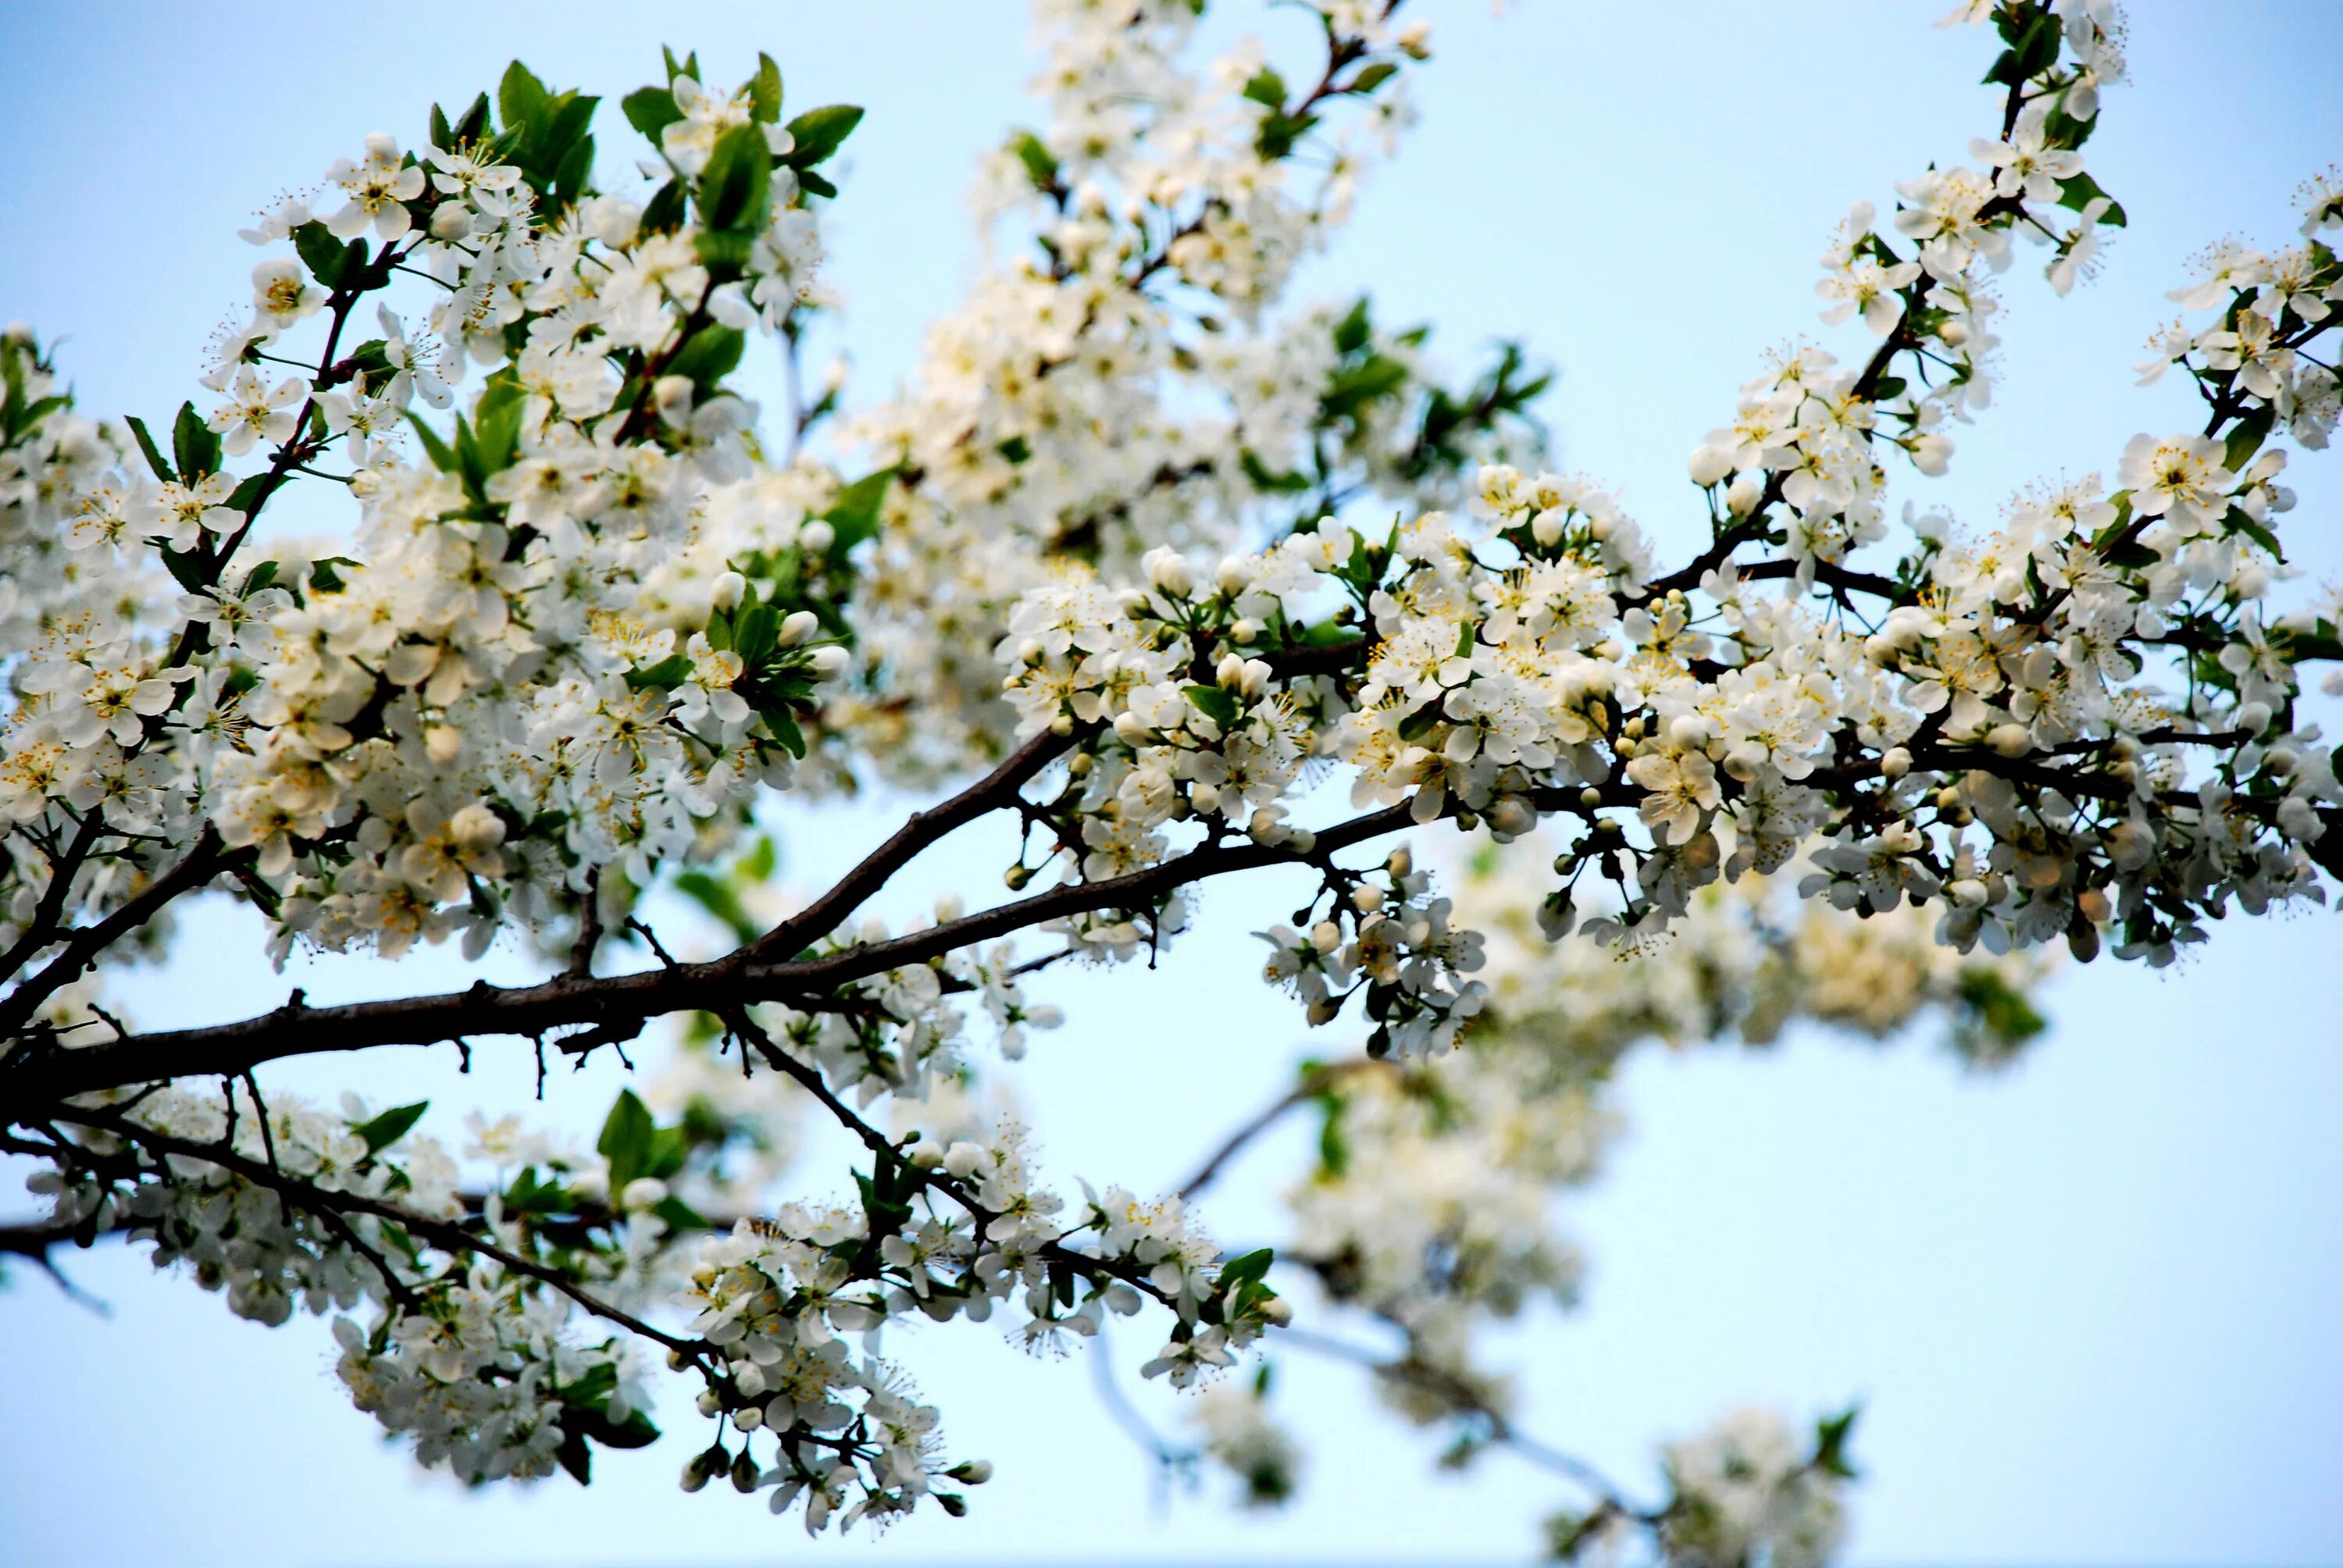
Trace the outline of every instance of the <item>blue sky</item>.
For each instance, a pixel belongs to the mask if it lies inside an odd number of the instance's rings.
[[[1639,1478],[1652,1442],[1749,1399],[1805,1411],[1865,1398],[1855,1559],[1870,1563],[2296,1564],[2343,1561],[2343,1152],[2334,920],[2232,920],[2194,962],[2162,977],[2104,962],[2054,985],[2055,1033],[2014,1074],[1967,1080],[1922,1039],[1879,1050],[1802,1036],[1763,1056],[1648,1055],[1623,1085],[1634,1131],[1608,1180],[1571,1211],[1594,1262],[1584,1310],[1513,1334],[1535,1429]],[[1462,2],[1431,6],[1438,58],[1420,77],[1423,122],[1300,294],[1332,298],[1372,286],[1383,320],[1432,320],[1453,365],[1498,335],[1523,337],[1562,371],[1547,406],[1566,463],[1605,478],[1664,540],[1690,524],[1681,463],[1770,345],[1814,333],[1813,261],[1846,206],[1964,148],[1988,116],[1983,36],[1930,28],[1945,0],[1643,5],[1546,0],[1498,14]],[[774,53],[794,102],[867,105],[830,238],[859,386],[870,396],[900,373],[977,263],[962,194],[976,156],[1028,111],[1023,21],[1001,4],[311,6],[17,4],[0,14],[0,313],[69,337],[63,359],[91,409],[164,414],[186,396],[204,334],[244,296],[251,256],[233,229],[377,127],[414,138],[430,99],[466,100],[518,53],[548,80],[616,96],[653,75],[660,41],[695,47],[719,78]],[[120,1252],[78,1260],[75,1277],[116,1309],[102,1323],[28,1277],[0,1301],[0,1559],[25,1563],[747,1563],[815,1553],[750,1503],[674,1491],[679,1443],[608,1463],[598,1485],[477,1497],[421,1479],[340,1401],[317,1325],[269,1333]],[[2111,464],[2130,433],[2187,420],[2179,389],[2133,390],[2129,367],[2191,250],[2224,232],[2282,241],[2294,183],[2343,152],[2343,104],[2331,90],[2343,14],[2317,3],[2132,4],[2134,84],[2111,95],[2092,164],[2134,218],[2097,281],[2064,302],[2014,268],[2003,392],[1942,482],[1909,492],[1982,523],[2020,482]],[[1036,1367],[979,1334],[900,1343],[964,1451],[1001,1465],[970,1518],[818,1549],[841,1561],[1513,1561],[1525,1555],[1547,1484],[1500,1455],[1463,1479],[1431,1479],[1428,1446],[1375,1415],[1353,1379],[1288,1358],[1286,1390],[1317,1450],[1304,1500],[1282,1517],[1241,1521],[1201,1498],[1153,1512],[1145,1462],[1098,1409],[1081,1361]],[[1163,1184],[1284,1078],[1304,1045],[1289,1004],[1261,990],[1232,896],[1157,976],[1070,979],[1058,993],[1078,1023],[1039,1043],[1020,1087],[1057,1172]],[[132,999],[146,1016],[224,1017],[305,982],[314,996],[446,980],[449,960],[389,976],[353,963],[269,975],[237,914],[189,920],[184,957]],[[419,1054],[360,1068],[368,1091],[456,1106],[525,1097],[530,1071],[508,1055],[465,1081]],[[2301,463],[2288,537],[2315,576],[2338,571],[2334,462]],[[881,824],[873,809],[780,822],[793,873],[812,880]],[[549,1115],[587,1118],[616,1083],[557,1083]],[[1297,1151],[1272,1143],[1238,1174],[1272,1189]],[[1233,1237],[1266,1221],[1239,1193],[1212,1216]],[[339,1070],[294,1064],[276,1081],[323,1091]],[[1235,5],[1222,31],[1291,26]],[[980,844],[940,873],[1000,863]]]

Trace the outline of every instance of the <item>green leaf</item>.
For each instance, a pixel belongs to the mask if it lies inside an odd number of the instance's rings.
[[[451,128],[452,140],[447,146],[452,146],[467,143],[478,143],[487,139],[490,113],[490,105],[487,94],[478,94],[462,116]]]
[[[1290,156],[1297,143],[1320,122],[1316,115],[1294,116],[1274,112],[1263,118],[1256,136],[1256,152],[1267,161],[1280,161]]]
[[[2022,1042],[2043,1033],[2048,1022],[2023,994],[2012,987],[1997,971],[1982,966],[1962,970],[1956,984],[1963,1004],[1975,1021],[1997,1040],[2011,1043]]]
[[[699,183],[699,203],[703,223],[710,229],[756,231],[763,227],[769,198],[771,159],[761,130],[752,126],[735,127],[719,137]]]
[[[498,90],[498,107],[499,119],[507,129],[525,127],[549,95],[546,86],[517,58],[509,64],[499,83]]]
[[[1242,92],[1242,96],[1273,112],[1282,110],[1287,95],[1287,87],[1282,76],[1272,68],[1264,65],[1245,83]]]
[[[760,836],[750,851],[740,859],[736,869],[739,876],[751,882],[761,882],[770,878],[779,865],[779,852],[777,840],[769,834]]]
[[[1273,1249],[1262,1248],[1229,1261],[1222,1265],[1217,1276],[1222,1293],[1226,1293],[1237,1285],[1259,1282],[1273,1264],[1275,1256]]]
[[[367,1143],[370,1154],[378,1153],[405,1136],[427,1110],[428,1103],[425,1101],[387,1110],[363,1123],[353,1126],[352,1131]]]
[[[582,1486],[591,1484],[591,1451],[581,1425],[569,1425],[563,1428],[562,1441],[556,1452],[555,1457],[565,1472]]]
[[[409,420],[427,455],[437,468],[444,472],[456,473],[459,470],[459,461],[447,442],[436,433],[413,408],[407,410]]]
[[[760,709],[759,715],[777,741],[794,757],[801,759],[806,755],[807,746],[804,737],[793,716],[783,708]]]
[[[827,198],[835,198],[839,193],[838,188],[830,181],[810,169],[804,169],[798,172],[797,180],[801,192]]]
[[[688,377],[703,394],[739,364],[745,346],[745,337],[740,331],[712,323],[699,329],[677,350],[666,367],[666,373]]]
[[[1386,61],[1374,63],[1362,69],[1344,90],[1350,93],[1363,95],[1369,94],[1396,73],[1399,67],[1393,63]]]
[[[313,221],[296,227],[291,234],[297,254],[317,282],[331,291],[340,286],[350,252],[322,223]]]
[[[271,484],[270,476],[265,473],[248,476],[236,485],[225,505],[227,509],[251,516],[259,506],[263,493]]]
[[[1333,343],[1339,354],[1347,356],[1357,352],[1369,343],[1372,332],[1369,297],[1362,296],[1348,313],[1339,321],[1333,330]]]
[[[692,661],[686,654],[677,653],[650,665],[628,670],[624,678],[628,687],[635,689],[656,687],[661,689],[669,689],[687,681],[693,672]]]
[[[783,82],[779,67],[769,55],[760,52],[759,55],[759,71],[749,85],[753,119],[759,124],[778,123],[783,102]]]
[[[1342,1128],[1342,1101],[1339,1097],[1326,1096],[1327,1110],[1321,1129],[1319,1141],[1320,1175],[1328,1180],[1338,1180],[1346,1172],[1349,1162],[1349,1147]]]
[[[1184,690],[1190,704],[1214,721],[1224,730],[1236,724],[1239,710],[1233,695],[1219,686],[1188,685]]]
[[[221,440],[196,412],[192,402],[186,402],[177,414],[173,427],[174,454],[184,482],[191,486],[219,468],[222,454]]]
[[[348,361],[364,391],[373,392],[387,382],[393,374],[387,358],[386,340],[377,338],[366,341],[351,351]]]
[[[180,552],[166,545],[161,551],[168,572],[181,588],[191,593],[199,592],[208,586],[202,558],[196,552]]]
[[[733,619],[733,648],[748,671],[757,671],[778,648],[778,634],[780,618],[770,603],[746,604]]]
[[[574,205],[585,192],[589,183],[596,147],[594,138],[589,136],[579,138],[563,156],[553,176],[552,185],[558,202],[563,206]]]
[[[1241,448],[1239,454],[1240,467],[1255,487],[1267,494],[1292,494],[1305,491],[1311,487],[1310,478],[1298,472],[1272,472],[1250,448]]]
[[[830,553],[839,556],[876,533],[884,498],[898,471],[892,467],[870,474],[844,487],[828,510],[820,516],[832,526],[836,537]]]
[[[126,421],[156,477],[165,483],[174,482],[176,476],[169,464],[166,461],[143,420],[135,416],[127,416]]]
[[[2250,538],[2277,560],[2283,563],[2285,558],[2278,538],[2271,529],[2254,519],[2240,508],[2231,507],[2225,520],[2232,529]]]
[[[1038,136],[1030,132],[1020,131],[1011,139],[1011,149],[1018,157],[1037,189],[1049,190],[1058,183],[1060,164]]]
[[[679,874],[675,885],[678,891],[699,905],[709,914],[729,928],[739,942],[752,941],[764,929],[751,915],[733,887],[702,870],[693,869]]]
[[[1854,1479],[1857,1473],[1846,1458],[1846,1450],[1853,1428],[1860,1413],[1860,1406],[1853,1406],[1835,1417],[1825,1419],[1817,1423],[1815,1465],[1828,1473],[1845,1479]]]
[[[640,229],[646,234],[673,232],[685,216],[685,188],[681,179],[670,179],[659,188],[646,206],[640,222]]]
[[[532,139],[538,162],[551,165],[584,136],[601,101],[598,95],[584,95],[570,90],[549,101],[543,117],[536,123],[537,135]]]
[[[817,166],[835,155],[863,117],[865,110],[857,106],[835,105],[816,108],[789,121],[787,128],[793,141],[792,148],[784,160],[800,171]]]
[[[656,144],[659,142],[664,127],[685,117],[675,103],[669,89],[664,86],[647,86],[628,95],[621,100],[621,107],[626,118],[634,128]]]
[[[2063,34],[2062,23],[2054,15],[2045,11],[2029,27],[2017,46],[2016,79],[2022,81],[2030,79],[2050,69],[2057,62]]]
[[[1363,407],[1393,393],[1405,385],[1410,376],[1406,365],[1387,356],[1374,355],[1359,364],[1336,370],[1321,398],[1328,416],[1338,418],[1353,417]]]
[[[2096,221],[2100,226],[2125,227],[2127,221],[2122,206],[2114,201],[2087,171],[2059,183],[2058,205],[2079,213],[2092,200],[2107,196],[2109,204]]]
[[[649,1111],[631,1090],[625,1090],[617,1098],[600,1132],[595,1148],[609,1162],[608,1190],[614,1202],[629,1182],[646,1172],[650,1164],[657,1128]]]
[[[311,564],[309,585],[314,591],[328,593],[341,592],[346,588],[347,583],[338,568],[354,567],[358,563],[346,558],[331,557],[317,559]]]
[[[2274,427],[2276,412],[2273,405],[2265,403],[2241,417],[2225,441],[2223,466],[2235,474],[2241,474],[2252,460]]]
[[[474,444],[486,474],[493,474],[509,467],[515,457],[526,398],[517,378],[506,374],[490,378],[474,409]]]

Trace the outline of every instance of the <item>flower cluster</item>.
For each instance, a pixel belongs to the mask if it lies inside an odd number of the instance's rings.
[[[990,651],[1018,596],[1046,584],[1054,559],[1125,571],[1152,547],[1232,546],[1249,532],[1366,493],[1419,502],[1452,488],[1466,458],[1537,441],[1523,410],[1542,385],[1511,349],[1482,382],[1453,393],[1436,383],[1415,333],[1378,329],[1364,305],[1274,319],[1294,265],[1339,226],[1376,139],[1405,123],[1405,73],[1430,50],[1423,24],[1394,25],[1390,5],[1316,5],[1323,58],[1306,63],[1315,86],[1293,86],[1254,43],[1202,67],[1187,60],[1200,14],[1183,0],[1041,6],[1042,128],[1014,135],[980,181],[980,220],[991,232],[1023,229],[1031,241],[983,273],[962,307],[932,327],[921,365],[905,389],[850,425],[848,436],[904,477],[873,553],[855,625],[876,689],[840,697],[825,718],[900,777],[923,782],[999,755],[1011,723],[988,677]]]
[[[338,1372],[357,1407],[411,1441],[419,1463],[446,1466],[469,1483],[586,1471],[588,1440],[631,1447],[658,1435],[639,1412],[647,1401],[631,1341],[582,1338],[577,1301],[528,1272],[447,1246],[440,1232],[468,1218],[458,1161],[436,1140],[407,1136],[423,1106],[402,1107],[370,1118],[355,1101],[337,1118],[298,1101],[263,1102],[246,1088],[226,1097],[168,1087],[127,1101],[34,1187],[55,1193],[55,1221],[95,1233],[110,1230],[152,1242],[156,1267],[185,1266],[204,1289],[221,1292],[237,1315],[276,1326],[301,1312],[337,1312]],[[527,1247],[498,1196],[477,1221],[488,1235]]]
[[[1638,1040],[1768,1040],[1799,1019],[1881,1038],[1933,1007],[1972,1066],[2003,1061],[2042,1026],[2026,998],[2049,945],[2166,964],[2224,915],[2323,900],[2343,865],[2343,787],[2304,689],[2343,658],[2343,604],[2290,586],[2288,454],[2330,442],[2343,181],[2305,186],[2298,245],[2210,249],[2141,374],[2186,376],[2207,405],[2201,429],[2142,435],[1967,533],[1896,497],[1987,411],[2001,314],[1995,278],[2026,239],[2065,295],[2125,219],[2086,150],[2124,57],[2109,0],[1968,0],[1955,13],[1999,35],[1992,131],[1847,217],[1823,256],[1823,320],[1856,346],[1783,347],[1690,455],[1700,545],[1672,562],[1603,482],[1546,470],[1522,351],[1451,388],[1413,331],[1290,297],[1298,263],[1335,231],[1430,40],[1393,0],[1322,0],[1301,71],[1252,43],[1199,64],[1192,0],[1041,0],[1043,120],[987,164],[978,207],[993,257],[900,391],[841,424],[837,377],[767,436],[734,377],[754,343],[796,357],[830,293],[818,216],[857,108],[785,113],[778,65],[728,90],[687,56],[618,106],[648,152],[641,184],[601,183],[594,100],[513,69],[417,143],[378,135],[244,233],[264,253],[193,398],[166,422],[89,420],[29,329],[0,336],[0,1102],[58,1241],[134,1234],[260,1322],[331,1312],[353,1401],[467,1481],[537,1477],[652,1440],[641,1342],[693,1378],[719,1436],[684,1466],[824,1526],[964,1507],[990,1467],[944,1457],[940,1417],[880,1347],[918,1324],[992,1323],[1037,1352],[1097,1341],[1108,1315],[1165,1314],[1145,1375],[1199,1393],[1205,1447],[1264,1503],[1292,1491],[1299,1453],[1266,1415],[1266,1379],[1220,1376],[1289,1316],[1268,1249],[1224,1258],[1189,1204],[1236,1143],[1176,1197],[1050,1186],[1014,1118],[970,1109],[1059,1010],[1036,996],[1048,964],[1153,957],[1195,920],[1204,880],[1282,867],[1308,897],[1259,933],[1313,1027],[1363,1014],[1359,1056],[1312,1064],[1282,1105],[1321,1116],[1283,1267],[1403,1347],[1373,1362],[1392,1402],[1473,1451],[1521,1439],[1505,1382],[1474,1359],[1486,1321],[1573,1297],[1583,1269],[1553,1201],[1595,1172],[1618,1121],[1605,1085]],[[175,907],[206,891],[261,910],[276,953],[524,939],[558,967],[538,980],[136,1032],[106,1009],[106,969],[166,950]],[[256,1068],[323,1047],[522,1041],[583,1064],[663,1016],[689,1020],[667,1078],[618,1097],[591,1151],[486,1119],[459,1154],[413,1132],[421,1105],[334,1116],[259,1090]],[[1845,1419],[1805,1445],[1771,1418],[1739,1416],[1666,1454],[1671,1497],[1643,1511],[1564,1465],[1596,1504],[1554,1524],[1564,1555],[1635,1529],[1678,1563],[1817,1562],[1839,1537]],[[955,784],[805,903],[772,895],[771,797]],[[889,924],[865,907],[962,826],[1000,817],[1022,832],[1004,902]],[[779,1184],[814,1111],[852,1140],[855,1202],[808,1203]],[[1488,841],[1449,893],[1391,836],[1451,823]],[[287,538],[263,514],[313,484],[350,501],[339,532]],[[732,944],[679,960],[652,930],[679,902],[709,915]]]
[[[966,1504],[948,1483],[973,1483],[990,1471],[980,1463],[948,1465],[938,1455],[937,1411],[911,1401],[897,1372],[873,1358],[857,1362],[839,1334],[860,1332],[869,1347],[891,1319],[988,1322],[1005,1302],[1023,1311],[1013,1335],[1036,1352],[1098,1333],[1107,1314],[1136,1314],[1151,1297],[1173,1312],[1173,1337],[1143,1370],[1182,1387],[1232,1362],[1235,1352],[1288,1314],[1263,1282],[1267,1254],[1226,1261],[1175,1201],[1144,1203],[1121,1188],[1091,1191],[1079,1210],[1036,1185],[1021,1128],[1005,1121],[986,1136],[904,1139],[900,1157],[883,1151],[864,1188],[860,1211],[785,1204],[774,1214],[699,1241],[684,1298],[697,1311],[690,1325],[721,1357],[700,1402],[704,1414],[726,1414],[741,1444],[736,1454],[719,1445],[693,1459],[683,1480],[689,1490],[724,1472],[743,1493],[770,1487],[776,1513],[804,1497],[808,1531],[820,1532],[838,1509],[842,1528],[869,1513],[884,1522],[931,1494],[952,1513]],[[773,1433],[775,1462],[763,1468],[749,1454],[751,1433]]]

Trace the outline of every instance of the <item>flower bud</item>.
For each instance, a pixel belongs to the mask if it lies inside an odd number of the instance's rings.
[[[689,417],[694,393],[694,384],[689,377],[679,375],[665,375],[655,379],[652,389],[654,406],[662,417],[671,423],[680,423]]]
[[[1151,586],[1169,596],[1184,598],[1192,592],[1194,582],[1192,570],[1178,552],[1166,545],[1150,551],[1142,558],[1141,564]]]
[[[717,611],[728,613],[740,606],[747,589],[747,579],[740,572],[728,569],[716,578],[711,588],[711,607]]]
[[[1888,749],[1881,756],[1879,765],[1883,777],[1892,779],[1905,777],[1912,766],[1912,758],[1908,749],[1900,746]]]
[[[809,658],[809,668],[816,679],[822,680],[835,679],[846,672],[851,663],[851,656],[846,648],[837,644],[830,644],[813,650]]]
[[[1536,828],[1538,817],[1534,808],[1521,797],[1509,795],[1500,799],[1492,804],[1486,815],[1488,824],[1493,833],[1505,839],[1519,838]]]
[[[968,1485],[981,1485],[990,1481],[994,1469],[989,1461],[979,1459],[963,1462],[945,1472],[950,1478]]]
[[[1715,447],[1704,445],[1694,450],[1688,462],[1688,471],[1693,483],[1704,488],[1718,483],[1733,469],[1729,452]]]
[[[777,632],[777,646],[783,648],[798,647],[818,634],[820,628],[820,619],[812,610],[799,609],[784,618]]]
[[[1745,473],[1736,477],[1726,491],[1726,506],[1729,512],[1736,518],[1747,516],[1755,510],[1763,494],[1763,486],[1756,473]]]

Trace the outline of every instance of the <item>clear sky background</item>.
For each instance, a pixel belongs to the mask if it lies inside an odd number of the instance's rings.
[[[1866,1563],[2296,1564],[2343,1563],[2343,1029],[2337,1022],[2343,930],[2322,915],[2227,925],[2195,961],[2163,976],[2104,961],[2051,988],[2056,1031],[2012,1074],[1968,1080],[1922,1038],[1878,1051],[1804,1035],[1765,1055],[1645,1055],[1625,1075],[1631,1140],[1572,1215],[1594,1264],[1584,1310],[1523,1324],[1524,1423],[1642,1482],[1653,1442],[1752,1399],[1805,1412],[1864,1398],[1854,1559]],[[1350,1374],[1285,1358],[1285,1395],[1317,1447],[1302,1503],[1268,1520],[1232,1518],[1208,1494],[1153,1506],[1146,1462],[1098,1408],[1082,1359],[1035,1368],[981,1332],[898,1340],[963,1453],[989,1453],[1001,1472],[964,1523],[922,1518],[883,1540],[819,1545],[729,1493],[674,1491],[691,1427],[642,1456],[604,1455],[598,1483],[469,1496],[384,1447],[334,1385],[319,1325],[265,1332],[117,1250],[70,1261],[115,1315],[101,1322],[25,1272],[0,1302],[0,1564],[724,1563],[776,1561],[1508,1562],[1527,1556],[1550,1484],[1500,1454],[1464,1478],[1431,1478],[1429,1445],[1381,1417]],[[1692,526],[1682,460],[1772,344],[1815,332],[1812,262],[1852,198],[1874,199],[1989,124],[1984,35],[1930,29],[1946,0],[1544,1],[1494,15],[1484,4],[1427,4],[1440,57],[1419,75],[1423,122],[1299,294],[1332,299],[1371,286],[1384,320],[1433,320],[1452,365],[1516,334],[1561,367],[1547,407],[1567,463],[1611,480],[1664,541]],[[518,53],[550,82],[617,96],[655,75],[659,42],[695,47],[720,80],[774,53],[794,104],[865,104],[830,239],[863,395],[896,378],[977,263],[961,194],[977,156],[1030,112],[1022,15],[990,0],[958,4],[183,5],[14,0],[0,22],[0,313],[69,337],[63,360],[92,411],[166,416],[187,393],[204,334],[245,296],[252,257],[233,229],[378,127],[417,140],[430,100],[466,101]],[[2129,369],[2191,250],[2224,232],[2284,242],[2295,182],[2343,153],[2343,10],[2319,0],[2137,0],[2131,85],[2110,95],[2092,166],[2134,217],[2097,283],[2058,303],[2023,264],[2009,275],[2005,387],[1944,481],[1907,491],[1982,524],[2020,482],[2111,464],[2130,433],[2195,422],[2179,388],[2133,391]],[[1160,974],[1070,978],[1054,991],[1078,1023],[1040,1042],[1019,1086],[1056,1173],[1163,1185],[1286,1078],[1304,1044],[1292,1005],[1259,988],[1238,895],[1224,891]],[[353,962],[269,974],[242,916],[219,909],[189,920],[183,957],[132,991],[140,1017],[226,1018],[307,984],[314,999],[451,979],[444,955],[393,976]],[[523,1099],[531,1073],[516,1053],[488,1053],[471,1081],[421,1055],[365,1065],[362,1087],[450,1108]],[[880,807],[779,820],[794,875],[811,882],[882,826]],[[2338,571],[2336,465],[2309,461],[2286,538],[2316,576]],[[1245,1239],[1300,1149],[1267,1145],[1210,1211],[1222,1234]],[[548,1114],[584,1124],[616,1088],[602,1071],[556,1088]],[[290,1064],[274,1083],[324,1092],[340,1070]],[[1237,4],[1223,28],[1291,26]],[[952,858],[982,876],[1002,857],[980,844]]]

